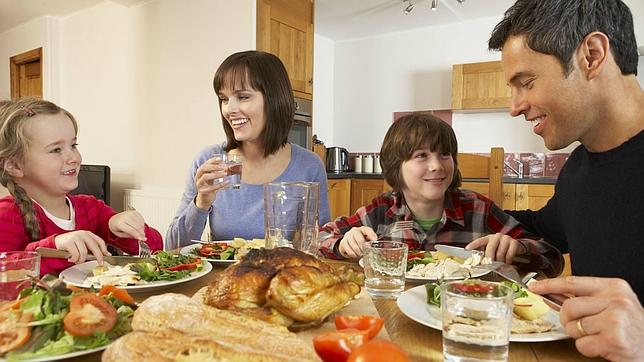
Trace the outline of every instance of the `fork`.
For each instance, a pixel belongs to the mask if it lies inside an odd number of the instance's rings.
[[[394,233],[398,233],[407,230],[413,229],[414,221],[409,220],[407,221],[397,221],[384,227],[385,229],[378,238],[379,241],[386,237],[391,237]]]
[[[140,240],[138,241],[139,249],[139,255],[137,255],[141,258],[149,258],[153,255],[151,255],[151,251],[149,247],[144,241]]]

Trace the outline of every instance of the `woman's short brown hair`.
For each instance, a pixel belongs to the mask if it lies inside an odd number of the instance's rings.
[[[432,152],[450,153],[454,161],[454,177],[448,189],[455,189],[461,186],[461,175],[458,169],[457,158],[458,148],[456,136],[451,126],[437,117],[429,113],[412,113],[397,120],[391,125],[385,136],[380,152],[380,159],[383,177],[393,190],[400,193],[405,186],[401,171],[402,162],[410,160],[415,151],[428,146]]]
[[[292,89],[286,69],[278,57],[270,53],[259,51],[245,51],[232,54],[226,58],[216,71],[213,81],[213,85],[216,95],[224,88],[237,89],[251,89],[261,92],[264,98],[264,104],[265,126],[260,137],[264,146],[264,157],[273,154],[288,142],[288,134],[293,123],[294,115],[294,102]],[[237,148],[242,144],[235,139],[233,130],[222,113],[222,121],[227,140],[225,151]],[[221,110],[222,100],[219,98],[219,106]]]

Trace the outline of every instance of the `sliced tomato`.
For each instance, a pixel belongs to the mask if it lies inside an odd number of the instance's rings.
[[[200,264],[201,266],[201,259],[199,258],[195,258],[193,262],[191,263],[180,264],[178,265],[166,268],[160,268],[162,269],[170,271],[174,271],[187,270],[196,269]]]
[[[341,331],[324,333],[313,338],[314,347],[316,352],[321,359],[326,362],[345,362],[352,351],[368,341],[368,335],[366,331],[362,331],[355,329],[346,329]]]
[[[424,258],[425,254],[425,251],[418,251],[420,252],[415,252],[408,254],[408,258],[406,259],[410,260],[416,258],[420,258],[420,259]]]
[[[3,355],[8,352],[18,348],[26,343],[29,339],[31,335],[31,327],[24,325],[32,321],[32,313],[22,313],[18,321],[18,325],[13,325],[16,322],[8,322],[5,318],[2,323],[2,328],[0,328],[0,355]],[[7,325],[4,323],[11,323],[12,325]],[[10,313],[9,311],[4,313]]]
[[[495,286],[488,284],[480,284],[475,282],[469,281],[471,282],[466,282],[454,284],[454,288],[459,291],[466,293],[488,293],[494,290]]]
[[[393,343],[385,340],[373,340],[359,347],[352,352],[348,358],[348,362],[371,362],[376,361],[399,362],[409,362],[410,360],[408,356],[403,349]]]
[[[126,290],[118,288],[112,285],[103,285],[99,292],[99,296],[103,296],[111,294],[117,299],[127,304],[134,305],[135,301],[133,298]]]
[[[350,328],[367,331],[369,339],[373,339],[377,335],[381,329],[384,323],[383,319],[378,317],[366,315],[356,316],[352,316],[338,315],[335,319],[335,325],[337,330],[342,330]]]
[[[115,308],[97,295],[87,293],[72,297],[70,304],[70,312],[63,318],[64,329],[69,333],[75,336],[90,336],[97,332],[108,332],[113,328],[117,320],[117,313]]]

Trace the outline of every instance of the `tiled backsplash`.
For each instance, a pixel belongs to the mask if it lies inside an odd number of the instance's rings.
[[[524,177],[557,177],[561,169],[568,158],[570,154],[566,153],[505,153],[505,160],[510,166],[516,170],[518,170],[518,165],[517,160],[520,160],[524,165],[523,169]],[[512,177],[517,175],[507,167],[504,167],[504,175]]]

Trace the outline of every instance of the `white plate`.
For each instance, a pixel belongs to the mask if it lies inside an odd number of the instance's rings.
[[[196,254],[191,253],[192,250],[200,248],[203,244],[194,244],[183,247],[179,252],[183,255],[192,256],[196,256]],[[203,259],[217,265],[228,265],[236,263],[239,260],[223,260],[204,257],[199,257]],[[211,243],[230,243],[233,241],[227,240],[225,241],[214,241]]]
[[[209,263],[202,262],[203,268],[200,272],[193,272],[188,276],[184,278],[176,280],[160,281],[156,281],[144,284],[129,286],[118,286],[119,288],[127,290],[129,292],[142,292],[151,290],[164,288],[173,285],[182,283],[199,278],[209,273],[212,269],[212,265]],[[84,263],[75,265],[64,270],[60,273],[59,277],[67,283],[78,287],[89,288],[88,286],[83,285],[84,280],[92,273],[92,270],[98,266],[97,261],[90,261]]]
[[[437,281],[438,279],[426,277],[413,276],[406,272],[405,275],[405,281],[415,283],[424,283],[428,282]],[[487,269],[472,268],[470,278],[476,278],[487,274],[491,271]],[[443,280],[454,280],[465,279],[465,277],[459,275],[457,276],[452,276],[443,278]],[[361,258],[358,262],[359,265],[364,268],[363,258]]]
[[[439,307],[432,305],[427,305],[426,300],[426,290],[424,285],[409,289],[401,294],[397,301],[398,308],[409,318],[419,323],[435,329],[441,330],[442,321],[436,317],[440,315]],[[523,334],[510,334],[510,342],[539,342],[560,340],[571,338],[560,324],[558,313],[550,309],[546,315],[542,317],[555,325],[551,331],[541,333]]]
[[[45,356],[33,359],[20,360],[22,361],[31,362],[39,362],[61,360],[90,354],[101,351],[107,348],[109,344],[103,346],[87,350],[77,351],[59,355],[51,356]],[[8,360],[3,358],[0,358],[0,362],[4,362]]]

